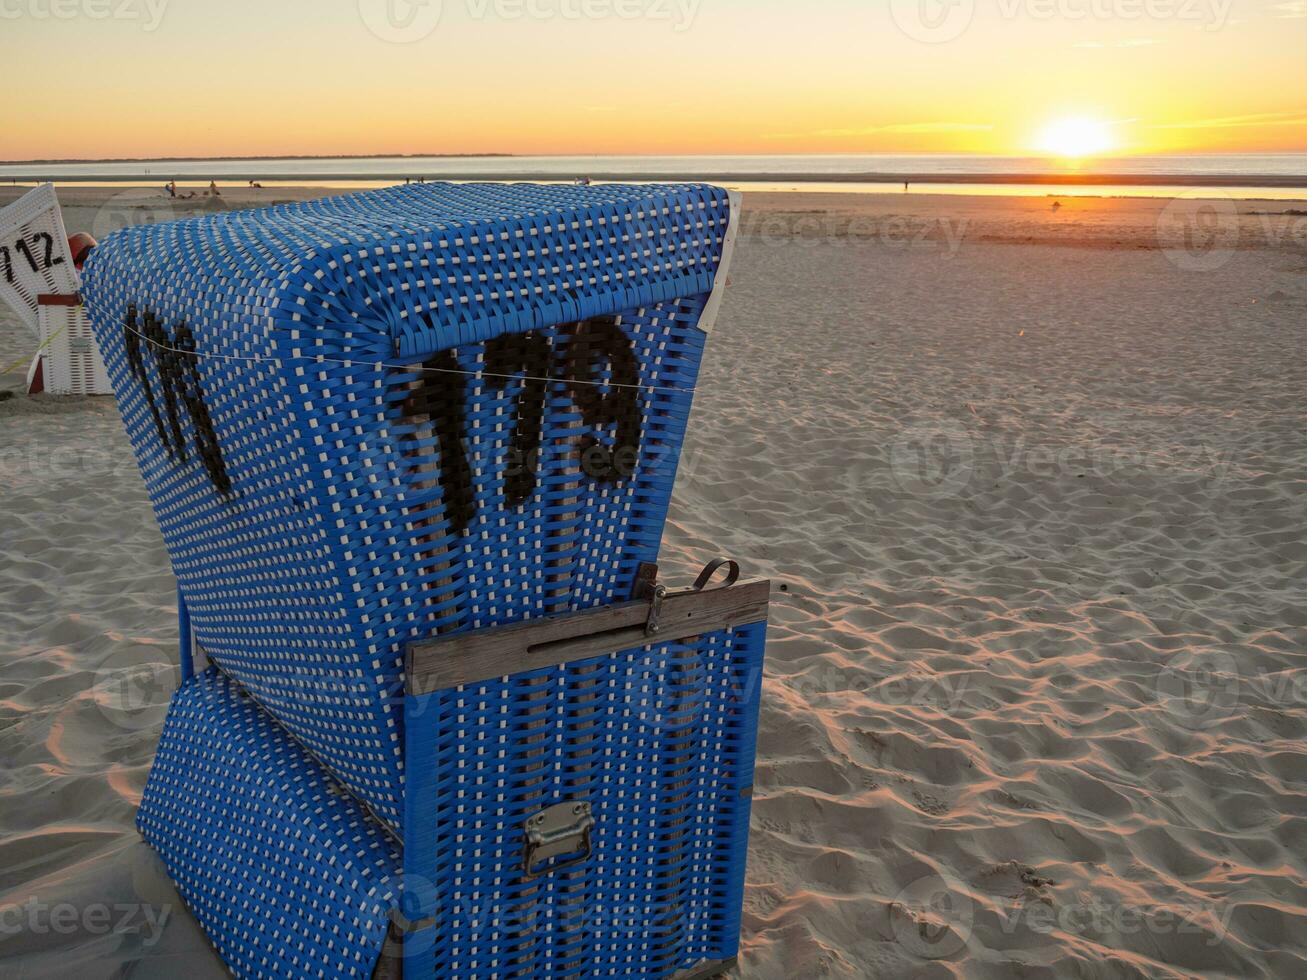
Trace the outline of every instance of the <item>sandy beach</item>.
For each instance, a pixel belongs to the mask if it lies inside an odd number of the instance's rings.
[[[1307,376],[1307,201],[1200,202],[1173,199],[790,193],[749,196],[728,296],[709,346],[662,553],[666,577],[681,582],[719,552],[774,580],[741,958],[743,978],[1292,977],[1307,975],[1307,438],[1301,402]],[[176,606],[166,553],[112,400],[12,396],[0,404],[0,976],[221,978],[226,972],[132,824],[176,674]],[[61,189],[68,230],[103,234],[125,223],[321,195],[318,188],[229,189],[220,203],[116,186]],[[6,310],[0,317],[1,396],[19,391],[34,339]],[[123,677],[146,678],[124,706]],[[0,206],[21,192],[0,187]]]

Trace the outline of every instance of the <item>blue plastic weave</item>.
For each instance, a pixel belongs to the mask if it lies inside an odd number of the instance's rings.
[[[391,914],[400,908],[422,927],[405,937],[404,976],[449,980],[666,979],[683,970],[734,958],[738,948],[765,626],[759,623],[407,699],[411,772],[403,852],[270,715],[214,667],[187,680],[174,698],[138,815],[138,827],[163,859],[180,892],[232,970],[239,977],[369,977],[379,958]],[[529,880],[522,874],[524,822],[529,815],[558,800],[589,800],[596,816],[591,855],[578,866]]]
[[[138,828],[160,854],[188,905],[234,973],[248,977],[369,977],[400,894],[400,856],[393,841],[269,716],[214,667],[185,681],[173,700],[138,814]]]
[[[738,947],[766,623],[754,624],[409,699],[409,750],[415,782],[405,840],[405,875],[433,882],[432,902],[414,912],[435,916],[434,929],[410,939],[413,975],[455,980],[486,978],[663,980],[691,967],[732,959]],[[596,819],[592,854],[582,863],[533,880],[522,875],[522,838],[526,818],[550,804],[578,800],[591,802]]]
[[[165,539],[194,633],[208,653],[377,814],[398,828],[404,803],[402,653],[408,640],[627,598],[637,564],[656,555],[705,337],[697,326],[720,261],[730,211],[725,191],[699,185],[570,187],[428,184],[122,230],[92,251],[82,292]]]

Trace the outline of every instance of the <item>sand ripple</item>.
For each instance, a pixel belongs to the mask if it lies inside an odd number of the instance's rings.
[[[1307,665],[1301,585],[1307,443],[1295,397],[1307,381],[1303,334],[1307,278],[1283,261],[1250,253],[1206,275],[1178,271],[1160,254],[965,245],[953,256],[839,242],[776,245],[754,239],[743,249],[697,405],[689,466],[679,482],[667,550],[683,573],[716,550],[747,558],[750,569],[785,584],[774,598],[749,878],[744,961],[746,977],[1045,977],[1298,976],[1306,974]],[[1276,307],[1253,301],[1278,291]]]

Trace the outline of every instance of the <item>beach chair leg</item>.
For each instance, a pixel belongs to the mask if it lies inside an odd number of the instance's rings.
[[[430,817],[436,806],[436,767],[417,765],[407,769],[403,825],[403,887],[398,914],[392,913],[392,924],[381,959],[389,958],[397,964],[401,975],[429,977],[435,973],[436,916],[438,904],[436,892],[437,856],[435,852],[436,829]],[[405,694],[404,708],[406,759],[435,758],[437,731],[435,710],[425,710],[419,698]]]
[[[402,980],[404,975],[403,958],[403,936],[402,931],[396,922],[392,921],[380,955],[372,975],[372,980]]]
[[[194,675],[194,665],[193,646],[189,615],[184,599],[179,589],[177,594],[179,639],[179,657],[181,672],[181,679],[183,684]]]

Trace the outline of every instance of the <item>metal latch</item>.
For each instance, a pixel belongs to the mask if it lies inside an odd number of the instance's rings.
[[[665,585],[656,583],[657,566],[650,563],[642,563],[637,579],[636,598],[648,598],[650,605],[645,630],[646,636],[653,637],[659,632],[664,601],[669,596],[679,596],[703,591],[719,570],[725,566],[727,575],[720,588],[729,588],[739,579],[740,569],[736,561],[719,556],[706,564],[691,587],[677,592],[669,592]],[[652,568],[652,578],[648,577],[647,568]]]
[[[528,818],[524,825],[525,841],[523,863],[524,875],[528,880],[584,862],[591,854],[591,831],[595,823],[590,802],[582,800],[559,803],[537,812]],[[560,860],[542,867],[543,862],[565,855],[572,855],[565,860]]]
[[[650,599],[650,606],[645,629],[646,636],[653,636],[659,631],[663,603],[667,593],[666,585],[658,584],[653,587]]]

